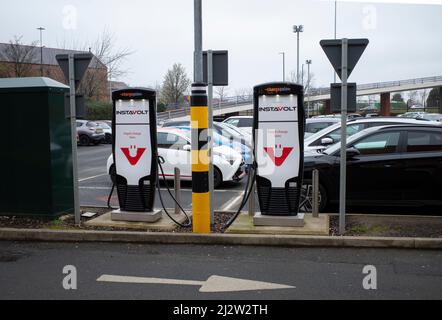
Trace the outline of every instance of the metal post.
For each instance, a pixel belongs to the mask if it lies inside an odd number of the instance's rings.
[[[300,74],[299,73],[299,60],[300,50],[299,46],[300,42],[300,31],[298,31],[297,34],[297,81],[298,85],[300,83],[299,78]]]
[[[209,50],[207,55],[207,59],[208,83],[208,112],[209,120],[208,118],[209,130],[209,152],[209,176],[210,210],[210,214],[211,224],[214,225],[214,178],[213,155],[213,51]]]
[[[42,78],[44,76],[43,67],[43,39],[42,32],[46,29],[42,27],[40,27],[36,29],[40,31],[40,54],[41,52],[40,67],[41,74]]]
[[[335,9],[334,30],[334,38],[336,41],[337,37],[337,0],[335,0]],[[334,73],[334,83],[336,83],[336,74],[334,71],[333,75]]]
[[[179,204],[181,205],[181,179],[180,170],[179,168],[175,168],[174,177],[175,178],[174,185],[175,197],[176,201],[175,206],[175,214],[178,215],[181,213],[180,207]]]
[[[313,190],[312,201],[312,214],[314,218],[318,218],[319,216],[319,170],[315,169],[312,173],[312,186]]]
[[[283,59],[282,64],[282,78],[283,80],[281,81],[285,82],[285,52],[279,52],[280,56],[281,54]]]
[[[76,90],[75,85],[74,54],[69,54],[69,75],[70,97],[70,110],[71,132],[72,154],[73,178],[74,204],[75,218],[75,224],[80,227],[81,224],[81,217],[79,199],[78,178],[77,155],[76,120]]]
[[[312,61],[311,60],[307,60],[308,71],[307,90],[307,118],[311,117],[310,116],[310,79],[310,65]]]
[[[191,108],[192,151],[192,194],[193,216],[193,233],[206,234],[211,233],[210,208],[209,175],[209,159],[208,148],[209,140],[207,135],[205,134],[208,130],[208,100],[206,88],[206,84],[202,83],[192,83]]]
[[[253,187],[252,192],[250,195],[249,202],[249,215],[250,217],[254,217],[255,215],[255,197],[256,187],[257,186]],[[252,174],[252,172],[249,172],[249,174]]]
[[[348,39],[344,38],[342,41],[342,81],[341,104],[341,142],[340,165],[340,211],[339,232],[342,236],[345,233],[346,221],[345,217],[346,213],[346,156],[347,134],[347,89],[348,67]]]
[[[195,28],[194,33],[195,40],[194,65],[194,82],[200,83],[203,82],[203,66],[202,43],[202,0],[194,0],[194,24]]]

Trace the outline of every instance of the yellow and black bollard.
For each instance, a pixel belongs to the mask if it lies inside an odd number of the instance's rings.
[[[193,233],[207,234],[211,232],[210,209],[209,178],[209,152],[208,127],[209,123],[208,114],[208,99],[205,83],[196,83],[192,84],[191,105],[191,119],[192,141],[192,188],[193,192],[192,196],[193,216]]]

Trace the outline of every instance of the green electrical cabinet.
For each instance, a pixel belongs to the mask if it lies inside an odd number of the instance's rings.
[[[72,160],[72,148],[70,122],[65,113],[65,96],[69,91],[69,87],[50,78],[0,78],[0,112],[1,116],[0,133],[0,215],[20,215],[57,216],[66,212],[74,212]]]

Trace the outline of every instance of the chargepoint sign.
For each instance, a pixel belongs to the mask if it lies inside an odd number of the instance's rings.
[[[149,110],[149,100],[141,99],[143,100],[122,100],[116,101],[116,128],[115,161],[118,174],[125,177],[129,185],[138,185],[140,179],[150,174],[152,162],[151,161],[150,131]]]
[[[255,120],[254,124],[255,134],[255,151],[257,166],[257,180],[259,200],[262,214],[267,215],[298,215],[300,188],[302,184],[303,166],[304,114],[303,105],[303,91],[302,86],[286,83],[272,83],[255,87]]]
[[[138,88],[124,90],[113,92],[114,110],[113,132],[114,132],[113,150],[116,175],[116,184],[121,210],[131,212],[150,212],[153,210],[158,169],[157,162],[156,105],[156,91]]]
[[[259,99],[259,119],[263,119],[259,123],[259,137],[257,141],[257,157],[260,175],[269,179],[274,187],[285,187],[287,177],[297,177],[299,170],[299,137],[297,129],[294,125],[298,122],[297,111],[298,106],[297,103],[298,96],[294,95],[287,96],[261,96]]]

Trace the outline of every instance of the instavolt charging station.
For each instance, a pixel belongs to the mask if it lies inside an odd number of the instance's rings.
[[[123,221],[157,222],[162,216],[162,211],[154,211],[155,195],[158,176],[158,160],[156,120],[156,92],[152,90],[139,88],[133,88],[112,92],[114,112],[112,128],[114,134],[113,141],[113,154],[116,171],[116,186],[120,208],[112,213],[112,220]]]
[[[303,86],[291,83],[270,83],[256,86],[254,90],[254,141],[256,168],[256,180],[260,210],[254,217],[254,224],[258,226],[304,226],[304,214],[299,213],[300,199],[303,179],[305,114],[303,104]]]

